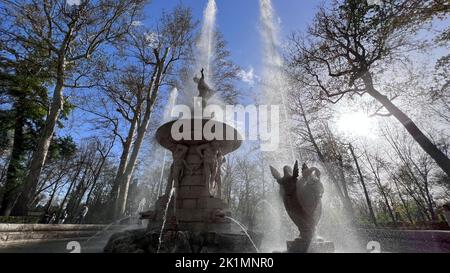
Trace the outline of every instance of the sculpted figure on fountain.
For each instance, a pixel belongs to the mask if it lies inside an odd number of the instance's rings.
[[[179,184],[180,181],[183,175],[185,168],[189,168],[185,160],[186,155],[189,149],[185,146],[180,144],[177,144],[174,151],[172,153],[173,158],[173,162],[171,166],[167,185],[165,193],[168,195],[173,187],[178,188]]]
[[[209,99],[214,96],[216,92],[212,89],[209,86],[206,82],[204,73],[204,69],[202,68],[201,72],[201,76],[199,79],[196,75],[193,79],[196,84],[197,82],[197,86],[199,93],[198,97],[201,97],[202,99],[202,107],[205,108]]]
[[[321,217],[322,211],[322,204],[321,200],[324,192],[324,187],[320,180],[320,171],[314,167],[309,168],[306,164],[303,164],[301,172],[302,177],[298,178],[300,173],[297,160],[293,169],[289,166],[283,167],[283,176],[274,168],[270,166],[271,173],[280,186],[280,193],[288,215],[298,228],[300,234],[298,239],[294,243],[292,248],[294,252],[307,252],[315,233],[316,227]]]
[[[221,176],[222,164],[226,162],[226,160],[219,147],[217,155],[217,163],[215,179],[214,189],[215,195],[213,195],[217,198],[221,199]]]
[[[219,150],[217,146],[213,143],[208,143],[198,146],[196,149],[197,152],[202,159],[204,179],[206,185],[211,196],[214,196],[214,185],[216,177],[217,169],[218,162],[217,162]]]

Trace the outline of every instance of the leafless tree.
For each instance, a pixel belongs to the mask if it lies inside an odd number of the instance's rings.
[[[120,61],[116,60],[113,68],[102,75],[102,90],[105,95],[100,99],[103,106],[103,112],[96,110],[91,111],[102,118],[109,126],[114,134],[120,141],[122,149],[117,175],[111,193],[111,199],[115,204],[112,209],[116,218],[120,217],[125,213],[128,191],[140,150],[149,127],[154,110],[160,96],[161,89],[165,86],[169,86],[173,80],[173,74],[177,68],[187,57],[187,52],[191,45],[192,39],[192,31],[194,26],[191,13],[189,9],[178,5],[172,12],[163,14],[154,30],[146,29],[142,27],[131,32],[127,36],[128,43],[122,44],[116,53]],[[127,127],[127,130],[120,130]]]
[[[433,174],[435,171],[435,163],[429,155],[414,148],[414,145],[403,136],[396,134],[391,130],[384,130],[384,135],[393,149],[399,160],[399,166],[396,173],[391,173],[391,178],[397,181],[408,193],[413,199],[428,220],[436,220],[436,215],[435,210],[436,206],[434,198],[432,193],[432,189],[435,184]]]
[[[450,6],[446,1],[420,1],[412,0],[386,1],[381,5],[370,5],[365,1],[334,1],[330,7],[321,7],[317,13],[305,36],[293,35],[292,39],[292,47],[289,57],[291,69],[299,81],[318,93],[317,99],[326,100],[336,104],[345,96],[362,96],[367,94],[380,103],[385,110],[399,121],[414,139],[436,162],[446,174],[450,176],[450,158],[430,140],[408,115],[395,105],[383,92],[377,84],[377,74],[383,67],[389,65],[402,56],[405,51],[418,46],[417,42],[410,43],[415,30],[434,15],[448,13]]]
[[[2,17],[8,19],[2,24],[0,35],[8,38],[18,55],[28,51],[32,48],[40,48],[47,53],[44,61],[49,65],[49,69],[52,73],[52,82],[53,88],[51,105],[36,148],[31,161],[28,174],[24,182],[23,188],[15,210],[24,215],[26,214],[32,197],[35,192],[41,172],[45,162],[52,137],[65,102],[64,89],[68,87],[80,86],[85,79],[86,71],[79,71],[83,67],[89,67],[89,62],[104,45],[123,39],[135,20],[139,20],[139,14],[146,1],[142,0],[86,1],[80,1],[80,5],[69,5],[65,0],[10,0],[5,0],[1,9]]]
[[[348,185],[344,171],[345,168],[343,160],[342,146],[338,143],[326,124],[327,114],[323,113],[319,113],[321,106],[314,103],[304,97],[300,97],[297,92],[290,94],[292,103],[291,108],[294,117],[299,124],[294,130],[301,140],[301,143],[309,143],[309,145],[300,148],[305,152],[315,154],[315,156],[324,166],[326,173],[333,185],[337,194],[349,216],[353,215],[352,201],[349,195]],[[321,127],[317,127],[315,132],[313,122],[317,123],[321,123]],[[305,104],[308,100],[310,104],[308,108]]]

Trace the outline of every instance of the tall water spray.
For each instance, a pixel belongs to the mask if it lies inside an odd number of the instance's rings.
[[[262,53],[263,57],[262,87],[262,94],[265,99],[267,104],[280,105],[282,109],[283,116],[280,120],[280,129],[285,133],[280,135],[280,143],[283,148],[281,154],[282,158],[278,155],[276,156],[278,160],[282,159],[284,162],[277,162],[278,163],[291,164],[295,158],[295,154],[290,135],[290,117],[288,113],[288,108],[286,104],[286,98],[288,90],[287,77],[285,77],[283,70],[283,61],[279,51],[279,28],[271,0],[260,0],[260,14],[261,40],[263,45],[263,49]]]
[[[198,73],[202,68],[205,69],[205,75],[207,79],[211,78],[213,67],[212,63],[215,55],[215,48],[216,44],[215,39],[215,33],[217,9],[215,0],[209,0],[203,14],[203,21],[200,36],[197,42],[197,50],[194,57],[195,61],[194,71],[190,71],[192,78],[196,75],[199,76]],[[172,110],[178,99],[181,99],[181,103],[185,105],[189,105],[193,106],[193,97],[197,95],[197,88],[193,81],[189,78],[185,84],[184,96],[180,96],[177,88],[172,89],[170,94],[168,103],[164,111],[164,121],[166,122],[170,121]],[[160,179],[158,187],[158,194],[161,194],[163,187],[162,187],[167,158],[168,158],[168,151],[164,150],[163,165],[160,174]],[[213,87],[213,83],[211,80],[207,82]]]
[[[262,55],[263,65],[261,85],[261,93],[264,103],[270,105],[280,105],[282,113],[279,124],[273,124],[280,127],[279,146],[278,150],[267,154],[269,164],[280,169],[284,165],[292,165],[296,158],[290,134],[290,119],[287,108],[286,101],[286,96],[288,89],[288,85],[283,70],[283,61],[279,51],[280,45],[278,21],[273,8],[271,0],[260,0],[260,31],[262,46]],[[295,235],[289,230],[292,230],[292,223],[288,220],[281,200],[279,194],[274,194],[271,198],[272,203],[278,213],[276,215],[272,214],[268,214],[265,218],[270,218],[270,221],[264,221],[263,229],[269,229],[275,226],[279,229],[276,233],[270,232],[264,238],[263,245],[266,250],[284,248],[286,239],[292,240]]]
[[[285,164],[292,166],[295,158],[301,160],[303,158],[296,158],[293,147],[291,146],[293,142],[289,133],[290,123],[290,119],[287,107],[287,93],[289,89],[288,81],[283,69],[283,60],[279,52],[280,45],[279,41],[279,30],[278,21],[271,0],[260,0],[261,24],[261,35],[263,46],[263,58],[264,62],[262,94],[268,104],[281,104],[284,117],[280,123],[280,128],[287,131],[284,137],[280,137],[280,151],[271,155],[270,164],[279,167]],[[358,240],[354,233],[348,217],[345,212],[340,201],[336,199],[337,194],[329,179],[324,175],[322,179],[325,187],[325,195],[323,199],[323,216],[319,224],[317,233],[327,239],[335,242],[337,250],[343,252],[358,251]],[[281,233],[288,233],[289,239],[293,239],[292,236],[298,235],[296,230],[291,223],[284,212],[284,208],[281,208],[278,218],[271,222],[282,221],[284,229],[279,231]],[[270,243],[277,247],[281,242],[276,242],[272,236]],[[285,238],[280,237],[279,240],[283,241]],[[276,204],[280,206],[281,200]],[[322,174],[327,174],[323,170]],[[287,144],[283,147],[282,143]],[[290,157],[285,155],[290,154]],[[314,164],[318,166],[321,164]]]
[[[164,212],[162,225],[161,228],[159,236],[159,240],[157,251],[158,254],[160,251],[161,246],[163,242],[164,229],[166,224],[168,213],[170,205],[172,199],[175,198],[174,200],[176,200],[176,189],[177,188],[173,187],[170,192],[168,198]],[[175,209],[175,204],[174,207]]]
[[[275,15],[271,0],[260,0],[260,17],[261,31],[260,33],[262,37],[263,47],[263,58],[265,67],[263,72],[265,76],[271,76],[272,81],[277,80],[278,81],[281,76],[282,59],[278,51],[279,45],[279,27],[277,23],[275,23]],[[276,83],[272,82],[272,84],[282,84],[280,83]],[[263,94],[267,96],[272,94]]]
[[[200,77],[200,71],[203,67],[205,71],[205,76],[209,86],[214,89],[214,83],[212,77],[214,69],[213,62],[216,54],[215,50],[216,46],[216,22],[217,8],[215,0],[209,0],[204,10],[201,31],[196,44],[196,49],[193,57],[194,61],[183,84],[182,96],[179,97],[181,104],[193,107],[193,100],[194,96],[198,96],[197,86],[192,79],[195,77]]]
[[[176,104],[178,96],[178,90],[177,88],[173,88],[170,93],[169,97],[168,102],[164,110],[164,114],[163,119],[164,119],[164,123],[169,122],[172,118],[172,113],[173,109]],[[162,193],[162,191],[163,187],[162,187],[164,175],[164,171],[166,166],[166,162],[168,157],[168,150],[164,149],[163,163],[161,169],[160,174],[160,178],[158,186],[158,190],[157,192],[159,197]]]
[[[172,118],[171,113],[172,115],[172,111],[177,102],[178,94],[178,90],[177,88],[173,88],[170,93],[169,98],[164,110],[164,122],[169,122]]]
[[[212,73],[212,61],[214,57],[215,53],[215,32],[216,20],[217,8],[215,0],[209,0],[203,14],[203,23],[201,31],[200,37],[197,43],[198,51],[198,55],[196,59],[196,71],[198,71],[202,68],[204,68],[206,73],[206,78],[210,78],[213,74]]]

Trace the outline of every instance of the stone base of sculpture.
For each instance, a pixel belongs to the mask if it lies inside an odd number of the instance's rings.
[[[180,197],[170,203],[167,211],[166,220],[166,227],[181,230],[191,230],[197,232],[229,232],[231,228],[231,221],[225,217],[232,216],[226,204],[220,199],[205,194],[205,196],[190,196],[189,191],[198,191],[194,186],[182,186],[178,189],[185,192]],[[147,230],[161,229],[165,212],[168,196],[164,195],[158,199],[156,206],[158,210],[156,213],[152,211],[144,213],[141,219],[148,221]],[[175,210],[172,208],[176,206]]]
[[[162,237],[162,243],[159,244],[160,231],[155,230],[151,231],[144,229],[139,230],[132,230],[114,234],[110,239],[104,250],[105,253],[254,253],[255,249],[244,234],[229,232],[230,233],[208,232],[201,232],[165,230]],[[260,240],[261,236],[250,232],[250,235],[257,244]]]

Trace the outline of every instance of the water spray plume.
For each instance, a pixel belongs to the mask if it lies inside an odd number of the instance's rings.
[[[289,160],[293,162],[296,158],[289,131],[289,123],[290,117],[287,110],[286,101],[286,94],[287,89],[286,78],[282,70],[283,62],[278,50],[279,46],[279,29],[276,20],[274,11],[271,0],[260,0],[260,18],[261,32],[260,30],[263,46],[263,79],[262,94],[269,104],[281,104],[284,117],[284,128],[287,128],[288,132],[286,136],[287,139],[283,140],[288,147],[291,157]]]
[[[163,222],[161,228],[159,237],[159,241],[157,251],[157,253],[159,253],[163,241],[163,237],[164,229],[166,224],[168,212],[171,200],[175,195],[176,188],[173,187],[171,191],[170,192],[166,206],[163,218]]]
[[[177,102],[178,96],[178,90],[177,88],[173,88],[169,96],[168,102],[167,105],[164,110],[164,122],[169,122],[171,118],[171,114],[173,109]],[[164,177],[164,172],[166,165],[168,150],[164,150],[163,161],[160,174],[160,179],[158,184],[158,188],[157,193],[159,197],[161,195],[163,179]]]
[[[215,0],[209,0],[207,5],[204,11],[204,19],[201,31],[200,38],[197,44],[199,51],[197,60],[196,71],[200,71],[200,69],[204,68],[206,73],[206,78],[210,78],[212,75],[212,61],[214,57],[215,53],[215,32],[216,20],[217,8]]]
[[[250,242],[251,242],[257,253],[259,253],[259,250],[249,234],[248,233],[246,228],[238,221],[231,217],[226,216],[225,218],[230,220],[232,221],[242,229],[245,234],[248,238]]]

